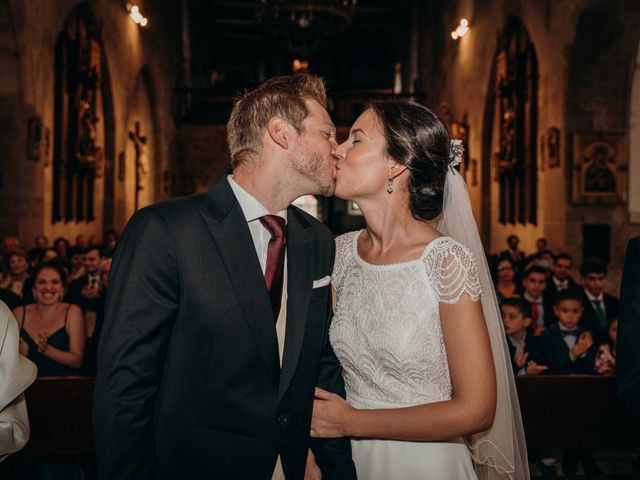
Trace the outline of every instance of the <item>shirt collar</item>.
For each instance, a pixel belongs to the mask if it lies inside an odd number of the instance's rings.
[[[517,349],[526,339],[527,335],[526,329],[523,336],[519,341],[518,341],[514,339],[509,335],[507,335],[507,337],[512,346],[513,346]]]
[[[532,297],[526,292],[525,291],[523,295],[526,300],[532,303],[541,304],[542,302],[542,296],[540,296],[536,299],[535,299]]]
[[[561,280],[557,278],[554,276],[552,276],[552,279],[555,285],[558,286],[564,286],[568,285],[568,278],[566,278],[563,280]]]
[[[257,220],[262,217],[271,213],[260,203],[257,199],[235,182],[232,175],[228,175],[227,180],[230,185],[248,223]],[[281,217],[287,222],[287,210],[285,209],[274,214]]]
[[[592,302],[597,300],[602,301],[603,301],[604,297],[604,294],[602,293],[597,297],[593,296],[585,287],[584,291],[586,296],[587,296],[588,300]]]

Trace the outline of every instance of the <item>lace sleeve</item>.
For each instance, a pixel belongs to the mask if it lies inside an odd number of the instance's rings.
[[[438,246],[434,264],[434,278],[435,288],[438,293],[439,301],[448,304],[454,304],[459,302],[463,294],[467,294],[472,301],[478,301],[482,293],[477,264],[475,258],[470,250],[459,242],[449,238],[444,238]]]
[[[350,258],[353,241],[357,232],[350,232],[339,236],[335,238],[336,246],[336,255],[332,277],[332,283],[337,289],[342,281],[348,263]]]

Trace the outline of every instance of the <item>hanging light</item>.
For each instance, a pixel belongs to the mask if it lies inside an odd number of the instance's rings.
[[[275,41],[288,50],[304,57],[320,48],[325,43],[346,30],[351,23],[356,6],[358,0],[260,0],[255,12],[256,19],[263,29],[273,37]]]
[[[455,40],[456,40],[464,36],[469,30],[468,20],[464,18],[462,18],[459,24],[456,28],[456,29],[451,32],[451,37]]]
[[[129,15],[133,22],[143,27],[147,26],[148,20],[142,13],[139,6],[131,3],[127,3],[127,8]]]

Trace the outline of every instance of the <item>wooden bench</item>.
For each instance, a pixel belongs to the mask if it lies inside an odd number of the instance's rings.
[[[517,376],[516,382],[527,443],[529,447],[551,447],[592,448],[634,446],[639,444],[638,435],[618,412],[615,388],[615,378],[611,376],[581,375],[543,376]]]
[[[619,416],[616,406],[614,377],[596,376],[518,376],[516,381],[527,442],[530,447],[560,447],[591,448],[638,445],[638,435]],[[23,453],[34,456],[94,456],[94,447],[91,414],[91,401],[94,383],[92,378],[76,377],[78,378],[39,378],[28,390],[26,394],[31,426],[31,438]]]

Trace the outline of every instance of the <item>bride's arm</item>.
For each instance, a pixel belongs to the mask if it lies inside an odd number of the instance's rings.
[[[452,400],[403,408],[379,409],[354,409],[338,396],[318,389],[314,406],[311,432],[312,436],[327,437],[347,436],[390,439],[431,441],[448,439],[485,430],[492,426],[496,404],[496,379],[491,347],[480,301],[472,301],[465,293],[457,304],[440,303],[440,313],[442,328],[453,390]]]

